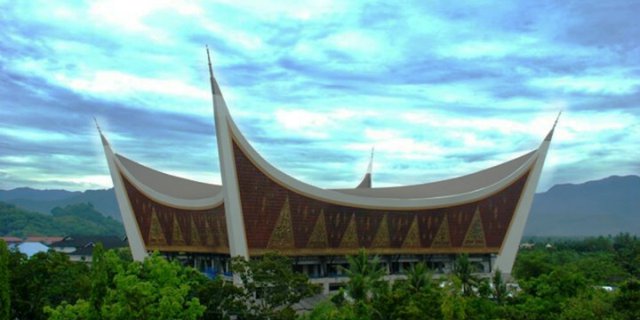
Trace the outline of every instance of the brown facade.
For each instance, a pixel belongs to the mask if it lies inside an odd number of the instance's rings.
[[[202,252],[228,254],[229,250],[226,223],[223,204],[216,207],[200,210],[188,210],[171,207],[155,201],[137,189],[134,185],[121,175],[132,208],[142,237],[147,250],[152,251],[156,250],[164,252]]]
[[[468,252],[473,253],[499,253],[529,174],[525,173],[512,184],[484,199],[458,205],[433,209],[405,210],[380,210],[354,207],[318,200],[291,190],[270,178],[256,166],[235,142],[233,147],[248,248],[250,255],[259,255],[269,251],[278,251],[283,254],[295,256],[306,255],[334,255],[353,254],[360,248],[366,248],[374,254],[416,254]]]

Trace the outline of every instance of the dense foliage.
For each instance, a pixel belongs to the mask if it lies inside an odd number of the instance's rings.
[[[261,259],[253,259],[249,262],[239,259],[232,262],[235,273],[244,285],[237,288],[229,281],[218,278],[211,280],[191,267],[184,267],[176,261],[169,261],[157,254],[152,255],[142,262],[135,262],[118,250],[104,251],[99,243],[95,248],[91,265],[78,262],[71,262],[65,254],[52,251],[37,254],[29,258],[16,251],[8,250],[4,242],[0,241],[0,295],[3,299],[0,305],[8,311],[0,319],[204,319],[229,319],[233,317],[244,319],[293,319],[297,316],[291,306],[304,298],[317,294],[320,290],[317,286],[310,284],[306,276],[292,271],[290,259],[270,254]]]
[[[615,237],[553,242],[550,246],[540,242],[532,249],[520,250],[511,281],[507,283],[498,270],[491,278],[481,278],[472,272],[467,255],[459,255],[453,274],[436,277],[422,264],[414,265],[402,280],[384,281],[385,272],[375,257],[368,256],[365,251],[348,258],[349,267],[343,271],[350,277],[344,288],[305,314],[296,314],[293,307],[297,302],[318,292],[318,288],[310,284],[306,276],[293,272],[289,259],[273,254],[249,261],[233,260],[234,274],[244,285],[237,287],[222,278],[210,279],[193,269],[171,262],[156,254],[141,262],[132,262],[117,251],[104,251],[97,245],[91,265],[72,262],[63,254],[52,252],[37,254],[30,258],[9,249],[0,240],[0,319],[327,319],[612,319],[617,320],[640,319],[640,284],[638,270],[640,255],[640,240],[633,236],[622,234]]]
[[[91,203],[85,204],[85,203],[69,205],[62,208],[57,207],[52,210],[51,215],[46,215],[39,213],[26,211],[11,204],[0,202],[0,235],[5,236],[16,236],[20,237],[41,235],[42,236],[63,236],[71,234],[78,235],[114,235],[119,236],[124,234],[124,229],[121,223],[110,217],[106,217],[96,210]]]
[[[392,283],[382,281],[383,274],[376,258],[370,259],[364,251],[349,259],[349,281],[344,289],[306,315],[306,319],[542,319],[640,319],[640,286],[638,270],[640,266],[640,240],[628,234],[622,234],[615,237],[557,241],[551,244],[539,243],[532,249],[523,250],[519,253],[511,284],[506,283],[498,269],[491,278],[480,278],[472,272],[472,268],[466,255],[459,255],[452,274],[435,278],[423,264],[418,264],[408,271],[406,280],[398,280]]]
[[[9,258],[9,252],[6,243],[0,239],[0,320],[10,319],[11,302],[10,295],[10,286],[9,264],[8,266]]]

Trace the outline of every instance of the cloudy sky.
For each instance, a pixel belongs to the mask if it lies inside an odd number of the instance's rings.
[[[365,172],[371,147],[375,146],[374,187],[426,182],[457,176],[495,165],[538,147],[559,111],[563,111],[545,166],[539,191],[559,183],[578,183],[612,175],[640,174],[640,26],[637,22],[639,1],[387,1],[383,2],[327,1],[253,1],[235,0],[214,2],[132,1],[0,1],[0,190],[21,187],[79,190],[111,187],[111,181],[92,118],[97,118],[117,152],[156,169],[206,182],[220,181],[204,45],[211,47],[215,72],[235,121],[255,148],[275,166],[298,179],[323,187],[354,187]]]

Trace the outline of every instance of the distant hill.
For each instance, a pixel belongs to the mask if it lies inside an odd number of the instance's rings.
[[[543,193],[536,194],[533,205],[524,234],[526,236],[591,236],[624,233],[640,234],[640,176],[612,176],[605,179],[578,184],[567,184],[557,185]],[[37,190],[26,188],[20,188],[7,191],[0,190],[0,201],[8,202],[32,211],[49,214],[53,208],[80,203],[92,203],[95,209],[117,220],[121,219],[113,189],[103,190],[89,190],[82,192],[73,192],[62,190]]]
[[[96,210],[119,221],[121,218],[113,189],[99,190],[89,190],[82,192],[78,191],[74,192],[63,190],[39,190],[28,188],[18,188],[10,190],[0,190],[0,200],[28,210],[50,215],[52,209],[56,207],[63,207],[74,204],[83,203],[90,203],[94,206]]]
[[[554,186],[546,192],[537,194],[525,230],[525,236],[586,236],[615,234],[626,232],[640,235],[640,176],[612,176],[605,179],[578,184],[563,184]]]
[[[124,236],[124,229],[121,223],[110,217],[106,217],[96,210],[92,204],[83,203],[54,208],[50,215],[29,211],[4,202],[0,202],[0,236],[16,236],[20,237],[31,236],[63,236],[72,234],[77,235],[107,235]]]

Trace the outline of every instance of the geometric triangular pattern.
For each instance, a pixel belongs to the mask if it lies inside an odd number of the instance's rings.
[[[137,224],[144,242],[149,242],[149,234],[151,219],[152,205],[149,200],[140,193],[120,172],[120,176],[124,184],[127,194],[131,208],[135,216]]]
[[[294,248],[293,233],[291,219],[291,211],[288,197],[286,197],[277,222],[275,227],[272,233],[268,243],[267,248],[273,249],[277,249]]]
[[[211,214],[207,214],[205,217],[206,224],[207,231],[208,229],[206,241],[207,245],[214,247],[221,247],[220,232],[216,215]]]
[[[526,173],[516,181],[506,188],[487,199],[481,202],[480,215],[485,236],[485,243],[486,247],[498,248],[501,247],[507,231],[513,218],[516,207],[523,191],[528,178],[529,173]]]
[[[415,220],[416,213],[395,212],[387,214],[387,220],[389,228],[390,247],[401,247],[407,236],[408,232]]]
[[[167,243],[155,211],[154,208],[151,214],[151,219],[149,231],[149,244],[154,245],[167,245]]]
[[[468,230],[463,243],[463,246],[468,247],[485,247],[485,238],[484,231],[480,215],[480,208],[478,207],[475,212]]]
[[[210,215],[210,212],[204,212],[195,212],[192,217],[193,223],[192,229],[197,231],[197,239],[199,240],[198,244],[204,246],[210,245],[208,237],[209,231],[207,226],[206,219],[206,215]]]
[[[229,247],[228,234],[227,235],[226,221],[225,216],[221,214],[217,214],[219,215],[216,215],[216,221],[217,229],[219,232],[217,235],[219,246],[227,248]]]
[[[176,215],[174,215],[174,219],[177,220],[173,222],[174,229],[173,227],[172,241],[172,245],[185,245],[186,243],[183,237],[183,234],[180,227],[176,217]]]
[[[324,211],[327,236],[328,241],[330,247],[339,247],[343,237],[347,234],[346,229],[352,226],[351,221],[352,216],[352,212],[345,209],[341,210],[334,210]],[[355,225],[353,225],[353,232],[349,232],[355,237]]]
[[[444,211],[439,209],[431,210],[425,212],[421,212],[416,215],[416,220],[418,224],[418,228],[420,241],[420,246],[426,248],[431,247],[436,235],[444,220],[445,215]]]
[[[163,207],[157,207],[155,212],[161,227],[164,236],[168,245],[172,245],[173,243],[174,228],[175,218],[172,212]]]
[[[469,227],[472,219],[474,215],[477,205],[473,203],[469,203],[464,205],[453,208],[448,209],[446,214],[449,224],[449,229],[451,244],[454,247],[458,247],[462,246]]]
[[[449,226],[448,219],[447,215],[445,215],[435,236],[432,243],[432,247],[450,247],[451,245]]]
[[[187,245],[191,245],[191,239],[192,233],[191,226],[192,228],[191,213],[182,211],[180,212],[174,212],[174,216],[176,219],[177,223],[180,228],[180,232],[183,238],[184,243]]]
[[[202,244],[201,240],[198,233],[198,229],[195,222],[195,219],[192,218],[191,221],[191,237],[192,245],[198,245],[198,246]]]
[[[390,247],[389,234],[389,229],[387,221],[387,214],[385,214],[383,218],[381,223],[379,225],[377,233],[371,245],[372,248],[386,248]]]
[[[355,220],[355,218],[351,214],[351,218],[347,228],[346,229],[342,237],[339,247],[342,248],[358,248],[357,230]]]
[[[311,202],[296,193],[290,192],[289,194],[289,198],[294,239],[295,248],[302,248],[306,246],[309,241],[309,237],[313,232],[320,214],[323,208],[316,208],[313,202]]]
[[[324,216],[324,210],[321,211],[314,228],[310,236],[306,246],[308,248],[327,248],[328,244]]]
[[[233,140],[233,154],[235,162],[240,200],[247,244],[249,250],[254,249],[263,249],[268,247],[275,228],[281,215],[282,208],[288,193],[281,186],[276,183],[269,177],[261,173],[241,148]]]
[[[410,227],[402,244],[402,248],[416,248],[420,247],[420,243],[418,227],[418,221],[417,217],[416,219],[413,219]]]
[[[384,215],[376,213],[359,213],[354,215],[356,225],[359,247],[363,247],[365,248],[370,247],[373,240],[376,235],[379,228]]]

